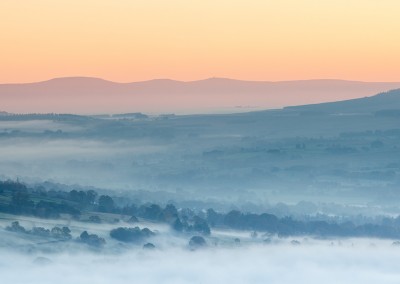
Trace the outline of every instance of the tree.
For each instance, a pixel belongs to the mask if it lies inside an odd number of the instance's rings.
[[[79,194],[77,190],[71,190],[69,193],[69,199],[73,201],[78,201],[79,199]]]
[[[97,248],[104,246],[104,245],[106,242],[104,239],[95,234],[90,234],[86,231],[83,231],[78,239],[78,241],[79,241],[93,247],[99,247]]]
[[[179,218],[176,218],[176,219],[172,225],[172,227],[175,231],[180,232],[182,232],[184,229],[184,225]]]
[[[97,195],[97,193],[93,190],[88,190],[86,193],[86,197],[88,204],[93,204],[95,202]]]
[[[232,228],[240,229],[242,226],[241,222],[242,217],[242,213],[240,211],[236,210],[233,210],[226,214],[224,220],[225,225],[226,225]]]
[[[207,210],[206,219],[209,224],[213,227],[222,223],[223,223],[223,215],[218,213],[211,208]]]
[[[122,214],[129,215],[137,215],[138,211],[138,209],[136,205],[135,204],[131,204],[131,205],[126,206],[122,208]]]
[[[200,233],[204,235],[210,235],[211,231],[209,226],[207,222],[203,219],[195,215],[194,220],[193,230]]]
[[[147,244],[143,245],[143,249],[151,250],[155,249],[155,245],[151,243],[145,243]]]
[[[11,204],[10,205],[12,212],[16,213],[20,213],[31,214],[34,206],[34,202],[30,200],[30,196],[26,189],[23,189],[15,191],[12,194]]]
[[[169,223],[170,223],[176,219],[178,215],[178,212],[175,206],[171,204],[168,204],[163,211],[163,219]]]
[[[142,206],[140,211],[142,212],[142,217],[150,220],[157,221],[164,221],[164,218],[163,211],[159,205],[155,204],[151,204],[150,206]]]
[[[51,230],[51,236],[57,239],[67,240],[72,238],[70,229],[67,227],[61,227],[63,228],[57,227],[53,227]]]
[[[204,238],[200,236],[194,236],[190,239],[189,243],[189,247],[192,249],[197,249],[203,247],[205,247],[207,244]]]
[[[89,221],[93,223],[97,223],[99,224],[101,223],[101,219],[100,217],[96,215],[93,215],[89,217]]]
[[[109,213],[114,211],[115,207],[114,201],[110,196],[106,195],[101,195],[99,198],[99,211],[104,212],[105,212]]]
[[[137,217],[133,215],[132,215],[128,221],[126,222],[131,223],[138,223],[139,221]]]
[[[33,235],[44,237],[49,237],[50,235],[50,230],[46,229],[42,227],[33,227],[30,233]]]
[[[22,226],[20,225],[18,221],[13,221],[15,222],[12,222],[11,226],[6,227],[6,230],[13,232],[22,233],[27,233],[26,229]]]
[[[140,242],[154,234],[152,231],[147,228],[142,229],[142,230],[138,227],[132,228],[121,227],[111,230],[110,235],[113,238],[120,241],[125,242],[131,242],[135,243]]]

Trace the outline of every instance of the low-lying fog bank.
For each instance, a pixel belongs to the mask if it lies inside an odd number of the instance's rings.
[[[354,240],[343,244],[332,246],[316,242],[312,245],[278,245],[241,247],[218,249],[212,248],[194,251],[173,249],[147,251],[139,250],[117,255],[88,253],[40,255],[27,255],[10,253],[1,250],[0,267],[2,283],[38,283],[42,284],[53,283],[116,283],[275,283],[305,283],[309,284],[318,283],[363,283],[398,283],[400,276],[400,256],[398,248],[394,248],[389,244],[374,240]],[[377,246],[370,245],[373,241]]]
[[[0,116],[0,178],[18,180],[32,183],[49,181],[71,185],[91,186],[127,193],[141,191],[158,195],[162,192],[164,200],[212,200],[240,206],[249,202],[262,206],[282,202],[286,204],[296,204],[302,201],[375,207],[386,208],[387,213],[400,214],[397,201],[400,196],[397,186],[400,182],[399,145],[400,133],[397,112],[380,110],[361,113],[347,109],[347,115],[340,115],[345,111],[342,107],[331,113],[324,108],[320,111],[316,109],[308,111],[289,109],[278,111],[255,112],[227,115],[196,115],[188,116],[170,115],[154,117],[136,113],[118,115],[113,118],[50,114],[14,115]]]
[[[213,230],[212,236],[204,236],[207,245],[193,248],[188,244],[193,234],[176,234],[167,225],[150,222],[141,222],[137,225],[141,228],[147,227],[157,233],[147,240],[156,246],[148,249],[139,244],[130,244],[121,242],[110,237],[109,233],[113,228],[130,225],[121,221],[117,224],[93,224],[70,220],[59,220],[41,219],[23,216],[18,217],[19,222],[27,229],[37,226],[48,228],[55,226],[69,226],[72,237],[69,241],[45,241],[51,238],[10,231],[6,229],[14,219],[9,215],[4,215],[0,220],[0,273],[3,283],[79,283],[202,283],[329,283],[397,283],[400,276],[400,242],[391,239],[363,238],[329,238],[319,239],[308,236],[284,237],[268,234],[222,229]],[[107,243],[101,248],[94,248],[76,240],[84,229],[105,239]]]

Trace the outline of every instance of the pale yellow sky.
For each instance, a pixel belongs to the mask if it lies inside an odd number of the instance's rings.
[[[92,76],[123,82],[162,78],[182,80],[193,80],[211,77],[225,77],[249,80],[267,80],[271,81],[301,79],[330,78],[370,81],[400,81],[400,1],[395,0],[221,0],[34,0],[0,0],[0,83],[40,81],[55,77],[72,76]]]

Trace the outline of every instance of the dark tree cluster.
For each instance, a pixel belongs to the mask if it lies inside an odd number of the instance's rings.
[[[34,227],[30,230],[25,229],[24,227],[20,225],[18,221],[15,221],[11,223],[11,225],[6,227],[6,230],[17,233],[21,233],[33,235],[41,237],[46,237],[53,238],[59,240],[68,240],[72,238],[70,229],[68,227],[64,226],[65,227],[60,227],[56,226],[51,229],[46,229],[42,227]]]
[[[147,228],[140,229],[139,227],[129,228],[124,227],[120,227],[112,230],[111,229],[110,236],[111,237],[119,241],[131,243],[139,243],[152,236],[156,234]]]
[[[99,248],[104,246],[106,242],[104,238],[102,238],[95,234],[90,234],[86,231],[84,231],[84,233],[83,231],[78,239],[77,237],[77,241],[81,242],[93,247]]]
[[[61,214],[69,214],[77,218],[81,213],[78,209],[64,201],[56,202],[44,200],[43,199],[43,191],[32,190],[22,183],[9,181],[1,182],[0,183],[1,194],[9,198],[9,202],[4,204],[0,204],[0,211],[3,212],[20,215],[31,215],[43,218],[59,218]],[[37,199],[42,199],[36,202],[33,201],[33,196]]]
[[[9,206],[9,210],[11,213],[22,214],[28,214],[34,211],[35,204],[34,203],[30,198],[30,196],[26,188],[22,188],[12,192],[11,202],[10,202]]]
[[[68,204],[64,203],[59,204],[54,202],[49,202],[41,200],[36,204],[35,209],[34,215],[38,217],[45,218],[59,218],[61,213],[62,214],[69,214],[77,218],[80,216],[81,212],[77,209]]]
[[[211,231],[207,221],[194,213],[191,209],[184,209],[180,211],[172,204],[168,204],[163,208],[157,204],[144,204],[138,207],[133,204],[128,206],[123,207],[121,211],[123,214],[132,215],[128,222],[131,223],[135,223],[139,221],[137,217],[142,218],[148,220],[159,222],[164,222],[170,224],[173,229],[178,232],[182,232],[189,233],[194,232],[199,233],[203,235],[210,235]]]
[[[177,209],[173,204],[168,204],[164,208],[157,204],[146,203],[141,205],[131,204],[120,208],[110,195],[101,195],[97,198],[98,194],[92,190],[85,191],[81,190],[63,191],[50,190],[46,191],[45,185],[29,188],[24,184],[17,181],[0,181],[0,212],[15,214],[31,215],[43,218],[59,218],[61,214],[68,214],[78,219],[81,214],[81,210],[109,213],[116,213],[131,216],[128,222],[133,223],[139,222],[139,218],[157,222],[169,223],[176,232],[191,233],[207,236],[211,233],[210,226],[262,232],[277,234],[281,236],[312,235],[323,237],[334,236],[400,238],[400,218],[384,218],[378,223],[359,223],[355,224],[349,221],[341,223],[335,220],[324,219],[314,220],[307,219],[303,220],[295,220],[290,217],[279,218],[272,214],[265,213],[261,214],[245,213],[235,210],[225,213],[216,212],[212,209],[208,209],[206,214],[202,212],[195,212],[189,208]],[[112,231],[113,238],[128,242],[146,237],[146,232],[137,228],[119,228]],[[91,223],[101,223],[101,218],[94,214],[88,219]],[[47,235],[46,230],[37,228],[35,234]],[[11,230],[23,232],[22,228],[15,226]],[[122,198],[114,197],[116,201]]]
[[[171,223],[176,219],[178,215],[178,211],[174,205],[169,204],[164,208],[156,204],[144,204],[138,207],[134,204],[132,204],[121,209],[121,213],[153,221],[162,222],[166,222]]]
[[[102,195],[99,197],[98,204],[98,209],[100,212],[111,213],[115,212],[116,207],[114,201],[111,196],[106,195]]]
[[[275,215],[264,213],[259,215],[255,214],[247,213],[249,214],[244,214],[237,210],[233,210],[226,214],[223,220],[224,224],[225,225],[231,228],[238,229],[245,229],[265,231],[271,232],[275,232],[278,230],[278,226],[279,220]]]
[[[9,191],[23,191],[27,190],[27,186],[21,183],[9,180],[6,181],[0,181],[0,192]]]
[[[97,194],[94,190],[82,191],[83,190],[77,191],[78,190],[73,190],[69,192],[69,200],[76,202],[82,205],[92,205],[94,204],[96,200]]]
[[[207,236],[211,234],[211,231],[207,221],[202,218],[198,216],[194,216],[192,219],[186,218],[188,217],[184,216],[183,215],[182,220],[180,218],[176,218],[176,219],[172,225],[172,227],[175,231],[180,232],[190,233],[193,232],[199,233]]]
[[[207,210],[207,221],[214,226],[226,227],[234,229],[243,230],[257,231],[277,234],[281,236],[310,235],[325,237],[333,236],[354,237],[369,237],[396,238],[400,238],[400,222],[395,219],[390,219],[386,220],[386,224],[368,224],[356,225],[351,222],[340,223],[323,221],[301,221],[295,220],[289,217],[279,218],[272,214],[265,213],[261,214],[243,213],[237,210],[230,211],[226,214],[218,213],[211,209]]]

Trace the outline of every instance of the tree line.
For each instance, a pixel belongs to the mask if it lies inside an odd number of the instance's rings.
[[[104,222],[95,212],[119,214],[130,218],[126,221],[133,224],[138,222],[142,219],[158,222],[168,223],[175,232],[179,233],[198,234],[206,236],[210,235],[212,228],[222,228],[253,231],[279,235],[283,237],[288,236],[311,235],[321,237],[365,237],[400,238],[400,218],[386,218],[383,224],[367,224],[356,225],[349,221],[343,223],[323,221],[304,221],[296,220],[289,216],[281,218],[269,213],[256,214],[249,212],[242,212],[238,210],[233,210],[229,212],[218,212],[211,208],[204,211],[195,211],[188,208],[177,208],[172,204],[168,204],[164,207],[153,203],[120,205],[115,201],[121,198],[107,195],[100,195],[94,190],[84,191],[80,190],[62,191],[47,191],[42,188],[30,188],[26,185],[17,181],[0,181],[0,188],[0,212],[15,214],[31,215],[42,218],[60,218],[62,214],[67,214],[78,220],[99,223]],[[114,236],[128,236],[132,234],[139,234],[135,228],[123,228],[114,232]],[[82,212],[93,212],[93,216],[86,220],[81,219]]]

